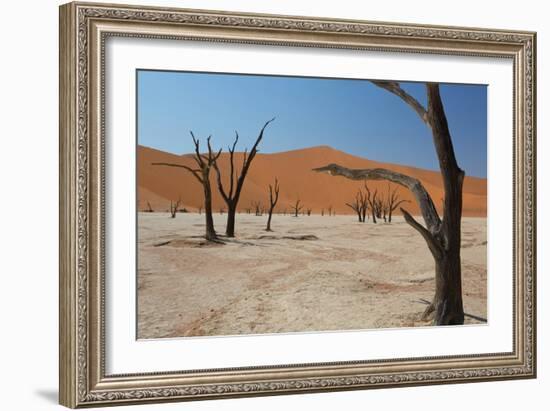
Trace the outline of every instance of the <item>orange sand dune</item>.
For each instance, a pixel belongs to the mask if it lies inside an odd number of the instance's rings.
[[[241,212],[252,207],[252,201],[261,201],[265,207],[269,203],[268,186],[277,176],[280,186],[280,197],[276,210],[281,211],[288,209],[299,198],[304,206],[304,210],[310,208],[315,215],[331,206],[338,214],[349,214],[354,212],[344,204],[353,201],[357,191],[364,183],[310,171],[314,168],[334,163],[351,168],[369,168],[382,167],[416,177],[422,181],[440,212],[443,195],[442,179],[440,173],[407,166],[378,162],[355,156],[324,146],[270,154],[258,153],[252,164],[245,182],[238,208]],[[196,167],[191,155],[177,155],[138,145],[137,158],[138,182],[138,210],[147,210],[147,201],[155,211],[165,211],[169,209],[170,200],[182,199],[182,206],[193,212],[203,204],[203,193],[201,184],[186,170],[177,168],[150,165],[154,162],[169,162]],[[485,217],[487,212],[487,179],[466,177],[464,182],[463,215]],[[414,215],[419,215],[419,209],[412,195],[407,189],[392,184],[391,189],[397,186],[400,198],[410,200],[402,206]],[[225,207],[225,203],[219,194],[215,182],[215,173],[212,169],[211,176],[213,191],[213,205],[216,212]],[[372,191],[378,190],[379,194],[386,196],[388,191],[388,181],[371,181],[367,183]],[[228,154],[223,152],[218,162],[223,176],[227,178],[229,167]],[[235,153],[239,172],[242,161],[242,153]]]

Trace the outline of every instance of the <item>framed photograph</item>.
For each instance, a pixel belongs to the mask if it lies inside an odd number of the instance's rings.
[[[536,33],[511,31],[83,3],[70,3],[60,7],[60,403],[71,408],[159,401],[188,400],[527,378],[536,377],[535,55]]]

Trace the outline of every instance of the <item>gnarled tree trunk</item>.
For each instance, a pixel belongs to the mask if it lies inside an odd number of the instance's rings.
[[[412,107],[431,130],[434,144],[437,154],[445,190],[443,220],[441,220],[430,196],[419,180],[403,174],[384,169],[371,169],[353,170],[334,164],[315,169],[313,171],[326,172],[332,175],[339,175],[356,180],[387,180],[406,187],[414,194],[421,211],[426,227],[417,222],[406,210],[401,209],[407,223],[421,234],[430,250],[435,261],[435,294],[433,300],[424,313],[423,318],[433,315],[434,325],[449,325],[464,324],[464,315],[462,297],[460,249],[461,241],[462,192],[464,173],[457,164],[446,117],[437,84],[427,84],[428,109],[426,109],[415,99],[407,93],[395,82],[373,81],[373,83],[395,94]]]
[[[205,211],[206,233],[205,238],[210,241],[217,240],[217,235],[215,231],[212,213],[212,199],[211,188],[210,184],[209,179],[204,179],[203,189],[205,200]]]

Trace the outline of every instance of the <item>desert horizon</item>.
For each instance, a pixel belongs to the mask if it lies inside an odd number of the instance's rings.
[[[384,168],[409,175],[421,181],[432,198],[439,213],[443,212],[443,182],[440,172],[406,165],[379,162],[350,154],[325,145],[271,153],[258,153],[249,171],[237,209],[240,212],[253,212],[254,205],[259,202],[265,207],[268,202],[268,185],[272,183],[273,177],[277,178],[281,187],[280,197],[275,213],[290,212],[291,205],[299,198],[305,211],[310,208],[312,214],[325,214],[330,206],[336,214],[354,215],[354,211],[345,204],[352,201],[364,183],[343,178],[333,178],[327,175],[313,172],[313,168],[330,163],[337,163],[352,168]],[[137,198],[137,207],[139,211],[167,212],[171,203],[180,200],[180,209],[189,212],[198,212],[204,202],[201,184],[187,171],[183,169],[152,166],[153,163],[166,162],[194,166],[193,154],[175,154],[144,146],[137,145],[137,173],[138,177]],[[465,176],[463,192],[463,216],[474,217],[487,217],[487,178]],[[413,215],[420,215],[420,210],[413,195],[407,188],[391,183],[391,190],[397,189],[397,195],[406,202],[401,206]],[[212,195],[213,213],[227,212],[227,205],[217,190],[213,190]],[[229,172],[229,153],[222,152],[218,162],[222,175],[222,179],[227,185]],[[371,191],[378,190],[379,195],[386,196],[389,182],[384,181],[368,181]],[[240,165],[243,152],[235,152],[236,164]],[[211,173],[211,184],[215,188],[215,174]],[[401,213],[396,209],[396,215]]]

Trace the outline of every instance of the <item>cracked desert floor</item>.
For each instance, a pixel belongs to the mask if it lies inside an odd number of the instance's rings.
[[[204,215],[180,212],[174,220],[166,213],[138,213],[138,338],[151,338],[276,333],[428,326],[419,319],[434,291],[434,262],[424,241],[400,216],[394,216],[393,223],[358,223],[353,215],[331,216],[305,216],[273,215],[272,232],[265,232],[266,216],[237,214],[236,239],[221,238],[226,244],[207,244],[201,237],[204,233]],[[487,323],[487,288],[486,267],[487,243],[485,218],[464,217],[463,221],[462,252],[463,294],[466,324]],[[218,233],[223,233],[227,216],[216,214],[214,218]]]

